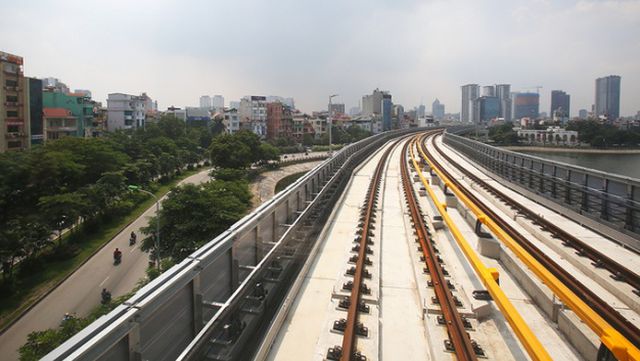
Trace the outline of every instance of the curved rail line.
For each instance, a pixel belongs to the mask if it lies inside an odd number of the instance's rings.
[[[420,209],[410,177],[406,157],[409,141],[403,146],[401,161],[402,182],[407,203],[410,211],[411,219],[415,229],[417,238],[425,260],[438,302],[440,305],[453,350],[460,361],[477,360],[476,354],[484,355],[483,350],[468,336],[465,325],[465,321],[458,311],[455,299],[449,287],[449,282],[445,279],[444,270],[437,258],[436,250]]]
[[[545,282],[556,293],[558,286],[563,286],[569,289],[573,294],[572,298],[559,297],[570,306],[575,306],[580,302],[584,302],[588,309],[583,309],[579,307],[571,307],[598,335],[604,343],[610,347],[618,342],[608,329],[612,327],[637,348],[640,347],[640,332],[635,325],[631,323],[619,313],[550,258],[536,247],[525,237],[495,213],[492,209],[477,198],[472,192],[467,189],[454,177],[427,151],[425,143],[426,137],[425,135],[420,143],[421,153],[432,164],[446,177],[445,183],[449,182],[456,188],[482,212],[488,217],[543,267],[544,271],[539,270],[533,267],[534,272],[549,272],[562,284],[556,285]],[[592,310],[606,322],[599,322],[592,317],[586,321],[583,316]],[[628,352],[611,350],[611,352],[628,355]],[[433,135],[430,140],[435,144]],[[461,168],[459,164],[455,167]]]
[[[359,360],[366,360],[366,356],[362,355],[356,348],[356,335],[365,335],[368,331],[365,325],[359,322],[359,313],[369,313],[369,307],[361,298],[363,293],[367,293],[369,289],[363,281],[366,276],[366,267],[370,262],[367,256],[371,251],[370,247],[373,227],[375,220],[379,191],[384,167],[390,153],[401,140],[398,140],[384,152],[376,168],[366,194],[366,199],[360,214],[359,236],[354,240],[358,242],[354,248],[359,253],[350,259],[351,262],[355,261],[355,266],[353,270],[354,282],[345,284],[343,288],[351,288],[350,296],[341,301],[340,305],[347,308],[347,318],[335,321],[333,329],[344,332],[342,345],[329,348],[327,354],[327,359],[344,361]]]
[[[595,267],[605,268],[612,273],[612,278],[619,281],[625,282],[634,288],[634,293],[640,296],[640,275],[624,266],[578,238],[563,229],[559,226],[542,217],[532,210],[524,206],[507,195],[481,179],[464,167],[456,167],[466,176],[495,196],[503,202],[551,234],[555,238],[559,239],[564,245],[574,248],[578,255],[588,257],[592,262]],[[442,157],[452,164],[456,164],[453,159],[440,149],[438,145],[434,143],[436,149]]]

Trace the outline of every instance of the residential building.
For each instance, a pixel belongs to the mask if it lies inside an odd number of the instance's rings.
[[[42,93],[43,108],[61,108],[69,110],[74,118],[78,121],[76,125],[77,133],[73,136],[82,137],[90,137],[94,136],[94,111],[95,103],[91,98],[86,96],[85,93],[63,93],[51,88],[46,88]]]
[[[358,127],[364,130],[372,132],[374,134],[380,134],[383,130],[383,123],[381,115],[375,115],[367,116],[362,115],[351,118],[349,121],[344,122],[345,127]]]
[[[555,120],[556,116],[558,119],[566,121],[570,118],[570,95],[565,92],[561,90],[553,90],[551,93],[551,104],[550,113]]]
[[[71,110],[64,108],[51,108],[43,107],[44,126],[43,130],[47,141],[58,139],[69,136],[77,137],[78,132],[78,119],[73,115]]]
[[[468,84],[461,87],[462,93],[461,116],[461,122],[465,122],[470,123],[474,121],[474,116],[473,112],[474,106],[474,100],[479,97],[479,84]]]
[[[496,119],[500,117],[500,101],[498,97],[492,96],[482,96],[474,100],[473,116],[474,114],[474,123],[479,124],[487,124]]]
[[[328,126],[327,119],[326,117],[314,117],[309,119],[308,120],[308,121],[311,125],[313,129],[314,133],[314,139],[317,140],[321,140],[324,135],[327,134],[328,130]]]
[[[595,98],[595,115],[598,117],[603,116],[610,120],[614,120],[620,118],[620,91],[621,77],[616,75],[608,76],[596,79]]]
[[[209,108],[192,107],[186,107],[186,125],[192,127],[206,127],[210,125],[211,121],[211,116]]]
[[[513,105],[513,115],[514,119],[519,119],[525,117],[534,118],[532,119],[538,118],[539,114],[539,94],[526,92],[526,93],[512,93]]]
[[[92,94],[90,90],[84,89],[76,89],[72,92],[77,94],[81,94],[85,97],[92,98]]]
[[[19,150],[29,148],[31,144],[30,135],[30,130],[31,126],[30,121],[29,92],[28,79],[23,76],[23,58],[18,56],[3,52],[0,52],[0,143],[0,152],[4,152],[8,150]]]
[[[49,78],[43,78],[42,81],[43,86],[43,90],[46,90],[54,92],[66,93],[70,93],[70,88],[64,83],[59,80],[59,79],[51,77],[47,77]]]
[[[230,101],[229,104],[229,108],[237,109],[237,111],[240,107],[240,101]]]
[[[31,145],[44,143],[45,138],[43,112],[43,99],[42,82],[40,79],[32,78],[25,78],[25,82],[28,82],[29,97],[28,95],[29,116]]]
[[[108,95],[107,104],[108,116],[107,131],[113,131],[117,129],[129,129],[144,128],[147,112],[148,105],[153,103],[145,93],[139,96],[121,93],[113,93]]]
[[[287,105],[280,102],[275,102],[271,103],[267,103],[267,133],[266,135],[267,139],[285,138],[289,138],[293,136],[293,120],[291,108]]]
[[[583,120],[587,119],[588,115],[588,111],[585,109],[580,109],[578,115],[579,118]]]
[[[529,144],[550,145],[565,145],[574,146],[579,144],[578,135],[578,131],[570,131],[556,126],[554,127],[549,127],[545,130],[533,129],[521,129],[517,130],[517,134],[521,138],[523,143]]]
[[[309,135],[311,137],[315,139],[315,131],[311,121],[311,117],[307,114],[297,111],[292,113],[293,125],[293,136],[296,142],[301,143],[304,141],[305,135]]]
[[[169,107],[165,113],[167,115],[171,115],[178,119],[184,121],[186,124],[187,118],[187,114],[185,109],[183,109],[176,107],[172,106],[170,107]]]
[[[223,123],[225,127],[226,132],[230,134],[234,134],[240,130],[240,122],[238,112],[238,110],[234,108],[227,108],[229,109],[224,109],[223,114],[224,114]]]
[[[266,122],[267,114],[266,110],[267,98],[264,96],[247,96],[242,98],[240,102],[239,112],[241,129],[249,129],[263,139],[266,137]]]
[[[225,104],[224,97],[221,95],[214,95],[212,98],[212,107],[217,110],[224,109]]]
[[[200,96],[199,103],[200,108],[209,109],[213,108],[212,103],[212,99],[211,97],[207,95],[202,95],[204,96]]]
[[[335,116],[341,114],[345,114],[345,104],[337,103],[331,103],[329,107],[328,108],[329,113],[330,111],[331,116]]]
[[[444,118],[445,112],[445,105],[443,104],[436,98],[434,102],[432,104],[432,116],[433,116],[435,120],[441,120]]]
[[[392,109],[392,129],[401,129],[401,124],[403,123],[404,119],[404,108],[402,105],[398,104],[393,104]]]
[[[416,117],[418,118],[422,118],[426,116],[426,109],[425,105],[421,104],[415,109],[416,111]]]
[[[392,118],[392,109],[393,105],[392,101],[392,97],[389,93],[384,93],[382,101],[382,115],[383,127],[383,131],[387,131],[393,129]]]
[[[510,84],[495,84],[495,96],[499,99],[500,103],[500,118],[503,118],[506,123],[512,121],[512,101],[510,88]]]

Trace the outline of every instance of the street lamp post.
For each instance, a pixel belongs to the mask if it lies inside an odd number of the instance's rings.
[[[160,269],[160,259],[161,261],[160,252],[160,204],[159,200],[156,195],[149,191],[145,190],[138,186],[133,185],[129,185],[128,188],[133,191],[139,191],[147,194],[152,196],[155,200],[156,204],[156,212],[157,216],[156,225],[156,235],[154,244],[156,251],[156,265],[157,269]]]
[[[337,95],[339,94],[334,94],[329,96],[329,110],[328,114],[329,134],[329,156],[332,156],[332,105],[332,98],[339,96]]]

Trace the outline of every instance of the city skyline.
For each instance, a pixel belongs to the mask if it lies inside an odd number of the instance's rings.
[[[621,116],[635,115],[640,108],[640,69],[635,62],[640,52],[637,40],[640,36],[640,1],[587,1],[537,2],[515,1],[508,4],[421,2],[407,0],[398,3],[368,2],[301,4],[291,1],[264,4],[253,2],[216,4],[217,22],[205,21],[210,14],[198,10],[210,3],[193,1],[182,7],[170,1],[127,4],[128,12],[117,11],[125,4],[118,1],[90,6],[85,2],[68,1],[56,2],[45,1],[4,3],[3,10],[8,16],[0,25],[3,35],[3,51],[25,57],[25,75],[38,78],[56,77],[73,88],[91,89],[95,99],[105,102],[108,93],[118,92],[136,94],[147,91],[162,107],[195,105],[202,94],[222,94],[229,102],[247,95],[277,95],[294,98],[302,111],[325,109],[327,94],[342,94],[335,101],[353,107],[363,95],[376,88],[388,90],[394,94],[394,103],[402,104],[408,109],[420,104],[422,99],[439,99],[451,114],[460,111],[460,86],[469,83],[487,84],[508,83],[514,92],[528,90],[541,84],[540,109],[550,109],[551,90],[562,89],[571,95],[571,115],[594,104],[594,79],[613,74],[622,76],[620,107]],[[45,18],[55,18],[59,31],[74,34],[72,40],[48,36],[49,28],[37,25]],[[561,32],[566,45],[549,55],[532,53],[530,49],[543,49]],[[247,40],[255,36],[276,40],[248,46]],[[492,39],[490,52],[478,38]],[[372,22],[377,24],[375,29],[353,25]],[[213,37],[217,40],[206,46],[199,39]],[[130,26],[136,27],[137,40],[132,40]],[[412,55],[398,58],[396,49]],[[322,26],[329,17],[334,21],[331,27]],[[79,44],[87,44],[87,51],[78,51]],[[606,28],[593,25],[609,23]],[[461,29],[472,25],[474,31]]]

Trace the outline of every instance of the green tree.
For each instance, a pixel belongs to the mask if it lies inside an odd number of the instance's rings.
[[[178,263],[195,250],[225,230],[242,217],[250,205],[251,195],[248,189],[248,184],[243,181],[229,181],[215,180],[199,186],[189,184],[175,188],[163,203],[160,213],[161,224],[160,235],[160,248],[162,257],[171,257],[174,262]],[[154,217],[151,221],[149,226],[143,229],[143,233],[148,236],[142,241],[142,249],[146,251],[153,251],[155,247],[155,225],[158,219]]]
[[[214,166],[222,168],[247,168],[253,163],[253,155],[250,146],[242,141],[239,137],[229,134],[222,134],[214,138],[209,149],[212,163]]]
[[[48,226],[58,231],[59,246],[61,239],[61,234],[63,230],[74,225],[80,216],[86,213],[86,210],[89,205],[84,195],[79,193],[74,192],[72,193],[65,193],[42,197],[38,204],[42,216]]]

